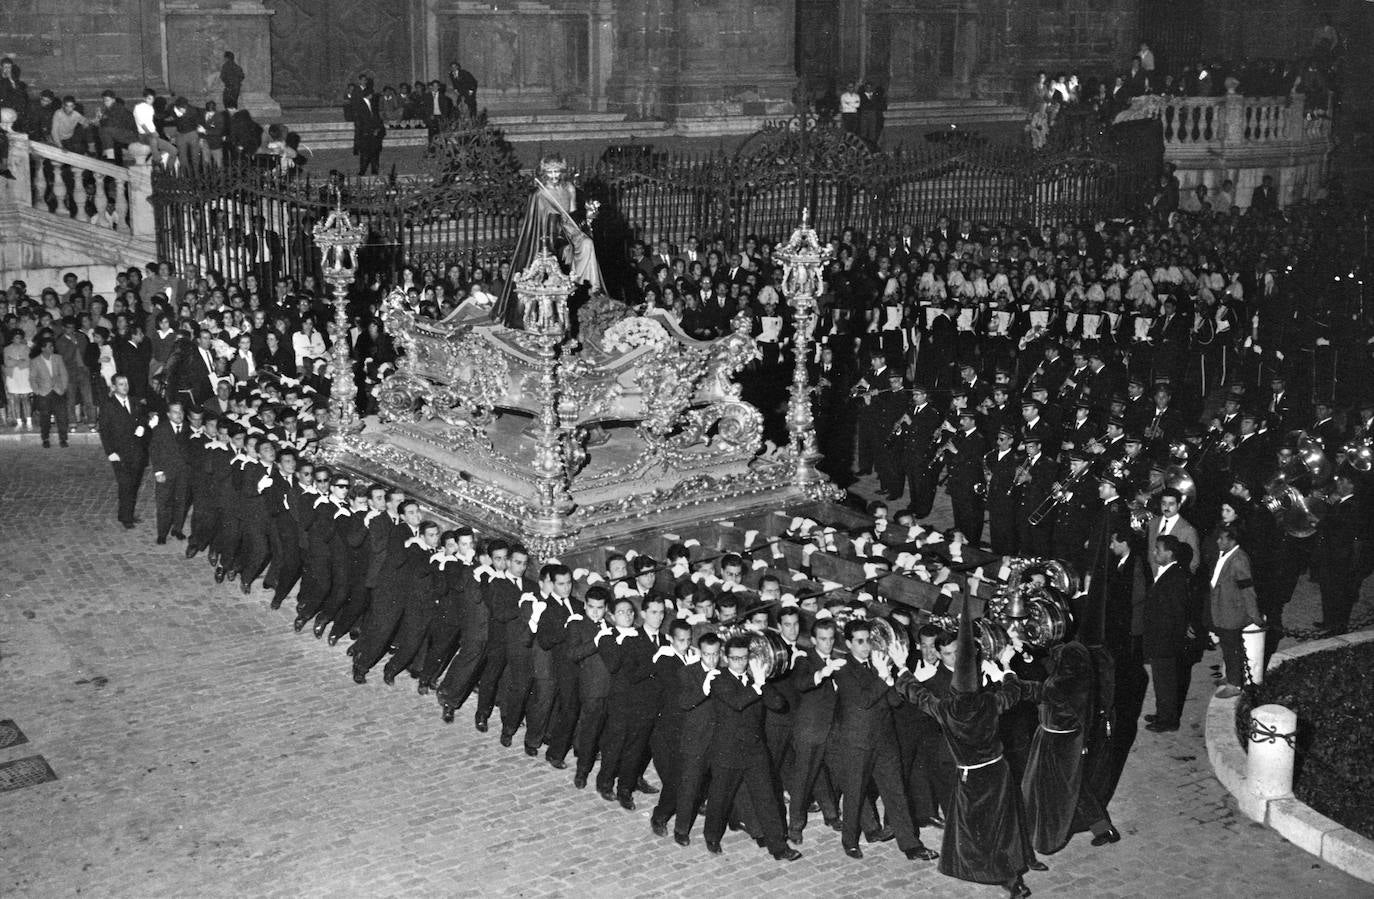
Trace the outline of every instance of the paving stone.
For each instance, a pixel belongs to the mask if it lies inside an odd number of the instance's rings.
[[[496,743],[496,733],[476,734],[467,715],[444,727],[435,702],[410,688],[352,684],[344,650],[291,630],[291,610],[271,611],[261,590],[245,598],[233,584],[215,585],[203,557],[187,562],[179,545],[153,546],[151,479],[140,495],[141,527],[126,532],[115,520],[115,487],[97,445],[83,440],[62,453],[11,440],[0,446],[0,608],[0,718],[15,720],[30,742],[0,753],[0,762],[41,753],[59,777],[57,781],[0,795],[0,896],[276,896],[825,896],[888,895],[989,897],[997,890],[944,878],[933,865],[906,861],[891,844],[873,847],[862,863],[845,859],[835,833],[811,827],[799,862],[782,866],[738,834],[727,834],[721,859],[707,856],[698,828],[688,849],[651,836],[646,808],[631,814],[571,786],[571,776]],[[1370,886],[1332,869],[1267,829],[1247,826],[1209,769],[1199,727],[1212,681],[1207,665],[1198,665],[1179,734],[1159,736],[1142,731],[1111,809],[1124,841],[1097,850],[1079,835],[1028,882],[1045,896],[1368,896]],[[1288,614],[1304,626],[1317,614],[1314,594],[1305,581]]]

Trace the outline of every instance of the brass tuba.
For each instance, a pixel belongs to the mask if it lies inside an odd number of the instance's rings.
[[[754,631],[742,622],[728,625],[720,629],[719,636],[725,641],[738,636],[748,636],[750,641],[750,660],[763,659],[768,669],[767,680],[773,681],[787,674],[792,667],[792,653],[778,631],[771,629],[760,631]]]
[[[976,634],[986,658],[995,658],[1010,642],[1013,633],[1027,644],[1041,649],[1063,641],[1071,628],[1073,619],[1069,598],[1078,591],[1079,577],[1064,563],[1056,559],[1014,558],[1011,562],[1007,581],[987,603],[982,617],[974,621]],[[958,628],[958,615],[930,615],[929,623],[953,632]]]
[[[1342,447],[1341,454],[1343,462],[1359,472],[1368,472],[1374,469],[1374,439],[1367,437],[1349,441]]]
[[[1330,506],[1324,494],[1316,492],[1305,495],[1281,475],[1275,475],[1265,484],[1265,490],[1260,502],[1274,517],[1277,524],[1288,536],[1303,538],[1312,536]]]
[[[876,617],[869,620],[870,630],[870,638],[874,650],[888,653],[892,645],[899,645],[909,651],[910,647],[909,635],[904,628],[893,624],[885,618]]]

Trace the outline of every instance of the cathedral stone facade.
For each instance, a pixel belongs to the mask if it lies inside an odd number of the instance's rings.
[[[817,94],[860,78],[886,87],[890,101],[983,98],[1019,101],[1025,79],[1039,70],[1123,67],[1140,34],[1139,0],[607,0],[84,0],[8,0],[0,6],[0,54],[14,54],[31,84],[92,97],[108,85],[132,95],[144,83],[201,101],[218,95],[217,73],[223,49],[234,50],[248,75],[244,96],[250,108],[338,105],[346,82],[364,72],[381,84],[443,77],[451,61],[459,61],[479,78],[481,103],[495,111],[570,109],[624,112],[648,118],[769,114],[790,110],[800,81]]]

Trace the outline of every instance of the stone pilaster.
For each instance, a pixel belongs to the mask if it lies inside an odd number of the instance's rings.
[[[225,51],[232,51],[246,76],[240,96],[240,106],[247,109],[258,119],[273,120],[281,118],[281,108],[272,95],[272,72],[270,18],[275,12],[258,0],[163,0],[162,8],[167,56],[166,66],[168,87],[172,93],[185,96],[196,106],[212,99],[219,103],[223,88],[218,76]]]

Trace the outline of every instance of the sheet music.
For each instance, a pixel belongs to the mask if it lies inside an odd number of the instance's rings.
[[[961,309],[957,318],[957,329],[962,332],[968,332],[973,330],[973,320],[976,310],[970,308],[965,309]]]
[[[1134,322],[1134,339],[1144,341],[1148,336],[1149,332],[1153,325],[1155,319],[1147,317],[1137,317]]]
[[[1083,325],[1083,336],[1087,339],[1098,339],[1099,333],[1102,320],[1102,315],[1098,313],[1084,313],[1082,317]]]
[[[1048,327],[1049,318],[1050,314],[1048,310],[1030,310],[1029,315],[1032,328],[1044,329]]]
[[[1012,319],[1011,313],[1003,310],[994,310],[992,314],[991,333],[996,336],[1007,336]]]

